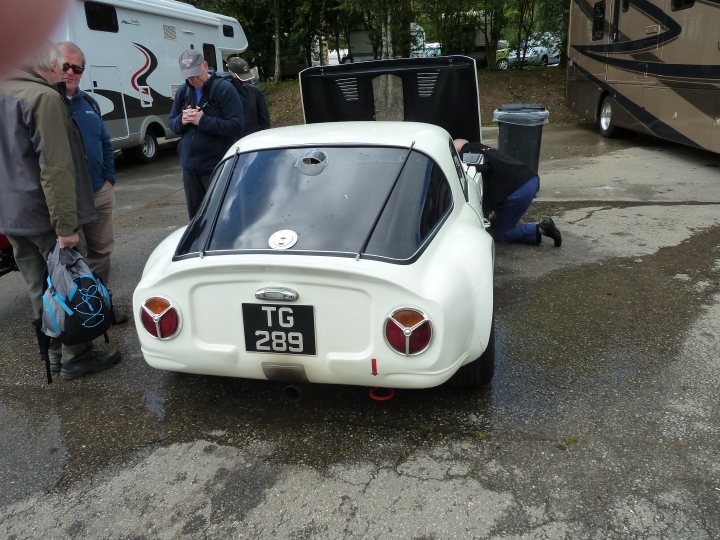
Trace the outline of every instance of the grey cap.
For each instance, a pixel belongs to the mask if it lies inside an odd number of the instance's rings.
[[[234,57],[229,60],[227,64],[228,70],[237,75],[239,79],[245,81],[253,79],[254,75],[249,66],[247,62],[243,59],[239,57]]]
[[[190,49],[184,51],[179,58],[180,69],[183,77],[187,79],[187,78],[200,75],[202,72],[202,65],[204,61],[204,58],[202,54],[195,50]]]

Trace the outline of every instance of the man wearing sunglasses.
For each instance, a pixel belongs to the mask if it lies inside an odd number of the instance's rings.
[[[8,75],[0,84],[0,110],[4,111],[0,127],[0,233],[5,234],[12,244],[17,265],[26,283],[34,314],[38,318],[42,308],[42,297],[45,287],[46,259],[57,243],[62,247],[76,247],[80,252],[84,251],[82,227],[95,220],[93,192],[78,128],[71,118],[57,85],[62,81],[63,56],[58,46],[48,43],[43,46],[32,64]],[[63,379],[72,379],[109,368],[121,359],[117,349],[93,350],[92,341],[73,345],[52,344],[49,351],[51,370],[60,372]]]
[[[85,69],[85,57],[83,51],[74,43],[67,41],[58,43],[64,57],[62,69],[66,95],[71,112],[80,130],[84,146],[93,187],[97,220],[84,226],[87,251],[86,260],[107,287],[110,287],[111,254],[114,246],[113,211],[115,203],[114,185],[115,177],[114,154],[110,136],[101,118],[99,105],[92,97],[79,88],[82,75]],[[127,315],[121,310],[114,308],[114,322],[118,323],[127,321]]]

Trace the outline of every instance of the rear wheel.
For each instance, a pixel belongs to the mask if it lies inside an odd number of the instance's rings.
[[[610,96],[606,96],[603,101],[600,109],[600,113],[598,119],[598,125],[601,135],[607,138],[615,138],[625,136],[629,133],[626,129],[617,126],[615,120],[617,112],[617,104]]]
[[[156,139],[151,133],[146,133],[141,145],[132,148],[124,149],[123,153],[131,159],[143,163],[148,163],[153,161],[157,158],[158,152],[158,144]]]
[[[449,380],[449,385],[460,387],[474,387],[489,384],[493,378],[495,365],[495,327],[493,318],[488,344],[485,350],[480,357],[472,362],[461,367]]]
[[[498,60],[496,63],[496,68],[499,70],[507,70],[509,66],[508,61],[506,58],[505,58]]]

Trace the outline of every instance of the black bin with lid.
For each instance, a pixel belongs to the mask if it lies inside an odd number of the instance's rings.
[[[498,143],[498,150],[503,153],[525,163],[537,173],[539,165],[539,159],[543,125],[548,123],[549,112],[543,105],[535,104],[503,104],[500,108],[495,110],[493,114],[493,121],[497,121],[499,126]]]

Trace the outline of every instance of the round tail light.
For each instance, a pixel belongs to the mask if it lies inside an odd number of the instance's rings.
[[[407,356],[419,354],[424,351],[429,347],[432,337],[432,325],[425,315],[420,311],[413,309],[399,309],[392,313],[385,321],[385,335],[386,343],[394,350],[399,353]]]
[[[164,340],[174,337],[178,332],[180,325],[180,319],[178,311],[170,300],[162,297],[152,297],[144,302],[140,314],[141,321],[143,326],[148,333],[155,338]]]

